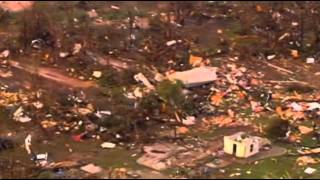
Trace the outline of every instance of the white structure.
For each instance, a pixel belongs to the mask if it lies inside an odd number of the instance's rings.
[[[235,155],[236,157],[245,158],[249,157],[258,153],[261,147],[266,146],[264,145],[270,144],[270,141],[267,139],[255,136],[250,136],[243,132],[239,132],[235,134],[230,136],[225,136],[224,139],[224,152],[228,154]]]

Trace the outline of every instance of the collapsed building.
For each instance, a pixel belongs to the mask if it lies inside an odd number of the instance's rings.
[[[225,136],[224,139],[224,152],[228,154],[233,155],[240,158],[247,158],[256,154],[259,153],[260,149],[267,145],[270,145],[271,143],[268,139],[255,136],[252,136],[248,135],[244,132],[239,132],[237,133],[229,136]]]

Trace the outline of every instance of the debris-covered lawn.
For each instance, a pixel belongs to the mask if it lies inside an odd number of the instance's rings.
[[[70,2],[0,1],[0,178],[295,178],[320,178],[320,172],[320,124],[319,41],[319,2],[215,2],[118,2],[76,1]]]

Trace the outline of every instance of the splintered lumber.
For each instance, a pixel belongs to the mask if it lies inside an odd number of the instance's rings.
[[[263,62],[269,66],[270,67],[277,69],[278,71],[282,71],[290,74],[294,74],[295,73],[291,71],[281,67],[275,65],[264,61],[261,62]]]

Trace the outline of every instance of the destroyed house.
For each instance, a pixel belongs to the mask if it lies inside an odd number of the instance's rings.
[[[230,136],[225,136],[224,139],[224,151],[225,153],[233,155],[240,158],[246,158],[254,155],[258,153],[262,147],[270,143],[267,139],[255,136],[250,136],[243,132],[239,132],[235,134]]]

